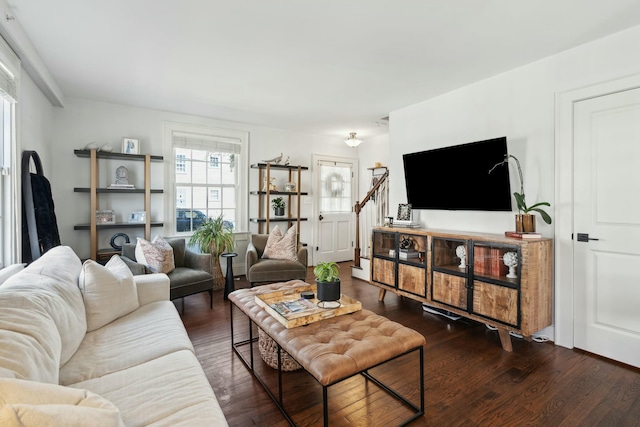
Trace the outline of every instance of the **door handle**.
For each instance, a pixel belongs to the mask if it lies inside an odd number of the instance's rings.
[[[577,241],[580,242],[587,242],[591,240],[593,240],[597,241],[600,239],[596,238],[590,238],[588,233],[577,233]]]
[[[319,215],[319,219],[321,222],[324,218],[322,215]]]

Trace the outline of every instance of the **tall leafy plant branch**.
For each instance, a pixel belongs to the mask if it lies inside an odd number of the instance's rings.
[[[524,190],[523,174],[519,160],[514,155],[506,154],[504,160],[493,166],[489,171],[490,174],[496,167],[507,164],[508,166],[509,158],[513,158],[516,163],[520,181],[520,192],[513,192],[519,212],[524,214],[528,214],[532,211],[538,212],[546,224],[551,224],[552,220],[549,214],[540,207],[543,206],[550,206],[550,203],[546,202],[539,202],[527,207]]]

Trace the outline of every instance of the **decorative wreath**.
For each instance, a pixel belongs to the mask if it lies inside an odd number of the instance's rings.
[[[328,194],[332,197],[339,197],[343,195],[345,183],[341,174],[335,172],[328,175],[325,181],[325,186],[326,194]]]
[[[128,235],[124,233],[116,233],[111,237],[110,244],[115,250],[121,251],[122,249],[122,244],[120,245],[116,244],[115,240],[120,237],[124,237],[124,243],[130,243],[130,240]]]

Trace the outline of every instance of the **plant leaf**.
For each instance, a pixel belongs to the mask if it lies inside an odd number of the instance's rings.
[[[539,213],[544,221],[546,222],[544,223],[551,224],[552,222],[552,220],[550,216],[543,210],[539,208],[531,208],[531,210],[533,210]]]
[[[517,206],[519,211],[527,212],[527,206],[526,208],[525,198],[524,194],[518,193],[519,192],[514,192],[514,196],[516,200]]]
[[[533,210],[531,209],[541,206],[550,206],[550,203],[546,202],[541,202],[537,203],[528,208],[529,210]]]

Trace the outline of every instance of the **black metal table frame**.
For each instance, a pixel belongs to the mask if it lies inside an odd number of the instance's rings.
[[[328,427],[328,388],[343,381],[360,374],[397,399],[415,411],[413,415],[398,426],[404,426],[424,415],[424,350],[422,345],[401,353],[359,372],[355,373],[326,385],[322,385],[312,374],[311,377],[322,386],[323,398],[323,412],[324,426]],[[372,369],[414,352],[419,351],[420,381],[420,403],[419,407],[371,375],[368,371]],[[282,348],[274,338],[277,348],[278,372],[278,397],[274,395],[264,380],[254,371],[254,356],[253,343],[259,339],[253,336],[253,327],[254,321],[247,315],[243,313],[248,320],[249,338],[235,343],[233,315],[235,304],[231,302],[230,307],[231,342],[233,350],[246,367],[262,386],[265,391],[292,427],[296,425],[284,408],[282,392],[282,365],[281,356]],[[250,348],[249,362],[238,349],[248,344]],[[268,332],[263,331],[272,339]],[[294,356],[289,356],[295,360]]]

